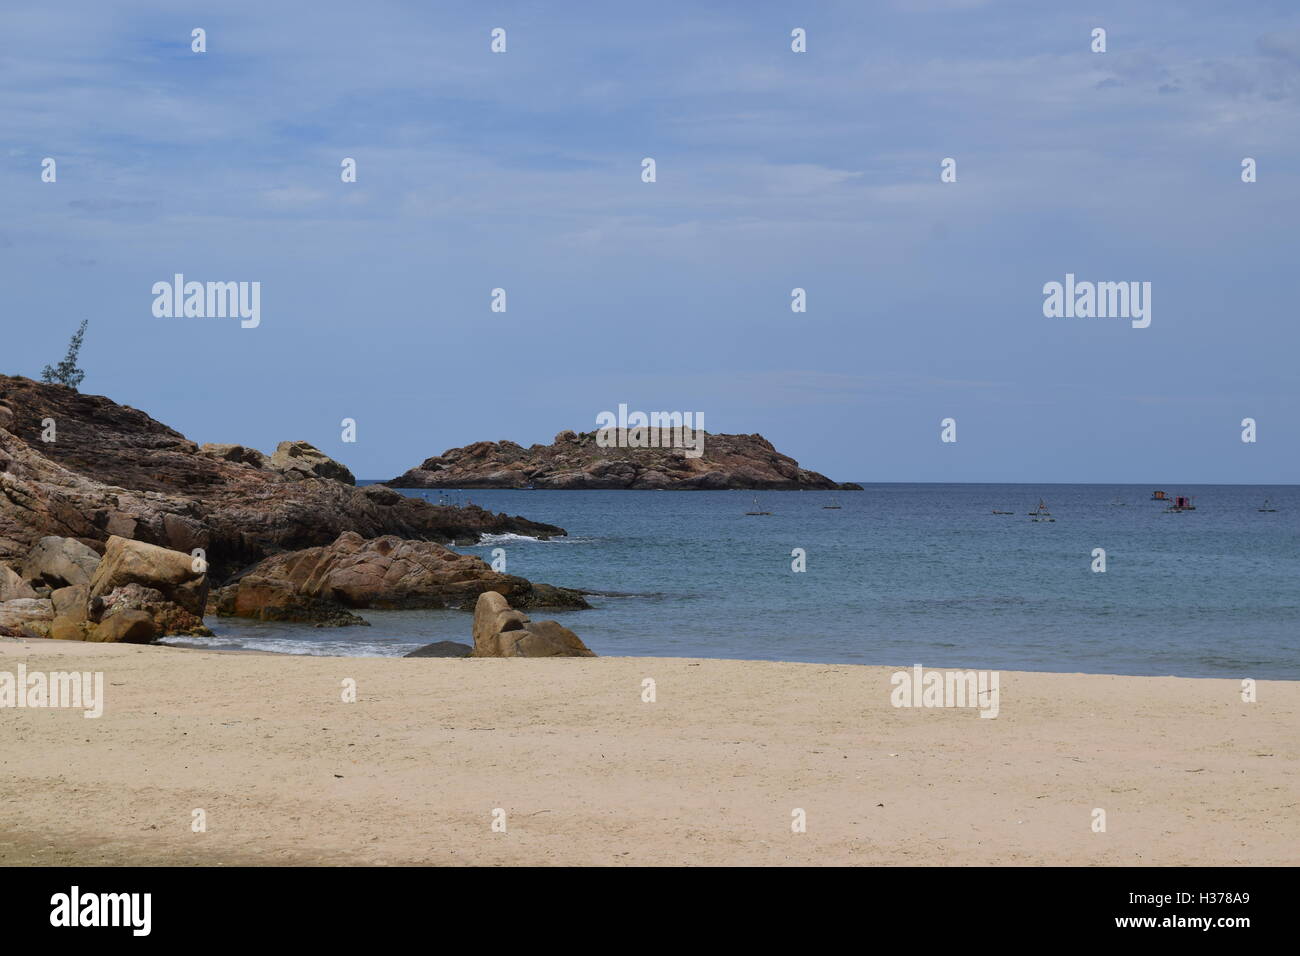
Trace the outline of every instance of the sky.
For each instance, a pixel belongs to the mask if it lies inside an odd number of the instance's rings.
[[[484,439],[548,443],[562,429],[591,430],[602,410],[694,411],[712,433],[760,433],[803,465],[842,481],[1296,483],[1300,478],[1295,239],[1300,180],[1300,9],[1294,2],[875,2],[553,3],[117,2],[8,5],[0,15],[0,372],[37,377],[86,318],[82,390],[140,408],[199,442],[235,442],[271,451],[280,440],[308,440],[364,478],[389,478],[444,450]],[[229,318],[155,317],[153,285],[179,272],[188,280],[260,282],[262,315],[256,329]],[[1151,320],[1045,317],[1043,286],[1069,274],[1080,280],[1151,282]],[[357,182],[340,181],[344,157],[357,160]],[[1242,158],[1256,160],[1257,182],[1242,183]],[[491,30],[506,30],[506,53],[491,52]],[[792,289],[806,289],[807,312],[792,312]],[[193,28],[206,30],[206,53],[191,51]],[[1242,442],[1242,419],[1257,421],[1257,441]],[[43,158],[56,159],[57,181],[42,182]],[[956,159],[956,182],[941,182],[943,159]],[[956,420],[956,442],[940,441],[943,419]],[[506,289],[506,312],[490,310],[494,288]],[[793,29],[806,30],[806,53],[791,51]],[[656,182],[642,182],[643,158],[656,160]],[[356,420],[356,442],[343,442],[342,419]],[[1106,52],[1091,50],[1097,27],[1106,30]]]

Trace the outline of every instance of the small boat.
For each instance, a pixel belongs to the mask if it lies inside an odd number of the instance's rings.
[[[822,506],[823,510],[841,510],[842,506],[838,502],[836,498],[832,497],[830,504],[824,505]]]
[[[1168,497],[1165,491],[1161,490],[1154,490],[1151,496],[1151,500],[1168,501]]]
[[[1051,516],[1050,512],[1042,499],[1040,499],[1037,508],[1028,514],[1034,522],[1054,522],[1055,518]]]
[[[1175,496],[1171,505],[1165,509],[1165,513],[1178,513],[1197,510],[1191,498],[1187,496]]]
[[[744,514],[748,516],[758,516],[771,515],[773,512],[767,511],[759,510],[759,505],[756,496],[753,500],[753,505],[755,510],[745,512]]]
[[[1003,511],[995,509],[991,513],[995,515],[1011,515],[1015,512],[1007,511]]]
[[[1263,513],[1274,513],[1278,510],[1270,506],[1270,502],[1267,498],[1262,506],[1257,511]]]
[[[1117,496],[1111,503],[1112,506],[1126,506],[1127,503],[1123,501]]]

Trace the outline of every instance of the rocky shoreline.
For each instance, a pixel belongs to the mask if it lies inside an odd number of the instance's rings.
[[[273,455],[233,444],[199,446],[141,411],[95,396],[18,377],[0,376],[0,635],[146,644],[162,636],[211,634],[202,622],[205,613],[336,626],[366,622],[353,612],[365,608],[473,608],[480,594],[492,591],[514,608],[588,608],[582,593],[495,572],[481,559],[451,551],[447,544],[475,544],[483,534],[511,533],[546,539],[567,534],[563,528],[471,507],[435,506],[379,485],[357,488],[350,471],[304,441],[282,442]]]
[[[645,429],[650,434],[636,437],[651,447],[601,446],[597,432],[560,431],[551,445],[535,444],[527,448],[510,441],[482,442],[447,450],[383,484],[396,488],[474,488],[572,490],[863,490],[856,482],[837,483],[826,476],[800,467],[796,460],[778,452],[763,436],[696,433],[701,440],[700,454],[692,456],[687,449],[675,446],[671,429]]]

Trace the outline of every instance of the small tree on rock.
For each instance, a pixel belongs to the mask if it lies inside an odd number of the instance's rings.
[[[84,378],[85,372],[75,366],[89,320],[83,320],[76,333],[72,336],[65,358],[55,367],[46,364],[42,372],[42,381],[51,384],[60,384],[76,390]]]

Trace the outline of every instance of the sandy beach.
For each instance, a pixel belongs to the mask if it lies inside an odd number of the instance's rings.
[[[1242,702],[1240,681],[1002,672],[999,717],[983,720],[976,709],[894,708],[889,677],[899,668],[652,658],[462,660],[294,657],[35,640],[0,640],[0,672],[102,671],[106,698],[103,717],[87,720],[79,709],[0,709],[0,865],[96,864],[865,865],[1294,865],[1300,861],[1300,683],[1261,681],[1256,703]],[[806,812],[806,833],[791,832],[795,809]],[[1106,812],[1106,832],[1093,832],[1094,808]],[[642,701],[645,678],[655,681],[655,703]],[[342,701],[346,679],[356,681],[356,702]],[[192,830],[195,809],[206,814],[206,833]],[[492,830],[496,809],[504,811],[505,833]]]

